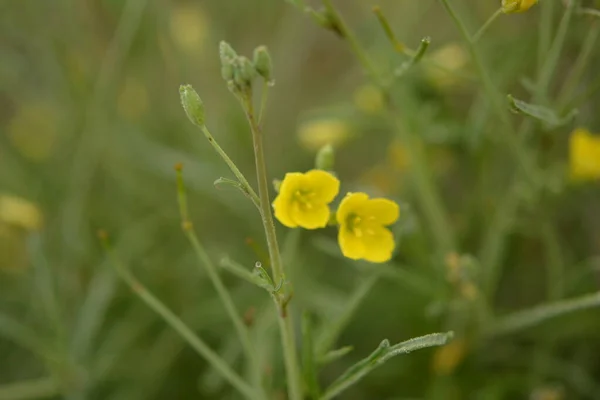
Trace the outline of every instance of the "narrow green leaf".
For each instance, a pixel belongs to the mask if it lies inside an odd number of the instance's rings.
[[[302,335],[303,339],[302,343],[303,373],[304,380],[307,391],[311,399],[317,400],[320,395],[320,390],[317,378],[317,370],[315,360],[315,352],[313,340],[312,321],[309,313],[304,311],[302,321]]]
[[[536,325],[554,317],[589,308],[600,307],[600,292],[575,298],[538,306],[531,309],[520,311],[502,318],[492,325],[487,332],[489,336],[498,336],[513,333]]]
[[[356,383],[373,370],[393,357],[400,354],[406,354],[424,348],[443,345],[449,342],[453,336],[452,332],[436,333],[416,338],[391,346],[387,339],[383,340],[375,351],[366,358],[358,362],[346,370],[326,391],[320,400],[326,400],[331,399],[339,395],[348,388]]]
[[[559,116],[554,110],[543,106],[531,104],[515,98],[511,95],[507,96],[511,110],[516,113],[521,113],[545,123],[547,129],[552,129],[569,123],[577,114],[579,110],[573,109],[568,114],[563,117]]]
[[[317,360],[319,364],[324,365],[328,364],[337,360],[351,352],[355,348],[352,346],[344,346],[344,347],[330,351]]]
[[[258,274],[256,270],[252,271],[249,270],[240,264],[232,260],[228,257],[224,257],[220,262],[219,265],[226,270],[239,278],[243,279],[252,284],[260,287],[265,289],[269,291],[273,291],[274,289],[272,282],[269,277],[267,281],[259,272]]]

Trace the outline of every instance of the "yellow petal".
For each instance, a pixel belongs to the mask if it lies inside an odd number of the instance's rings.
[[[315,195],[311,200],[320,203],[330,203],[338,194],[340,185],[340,181],[334,176],[332,174],[322,170],[311,170],[304,175],[306,180],[306,185]]]
[[[287,173],[282,181],[279,189],[279,193],[284,194],[293,194],[297,190],[303,187],[305,183],[305,178],[304,174],[295,172],[293,173]]]
[[[343,255],[348,258],[356,260],[363,258],[365,251],[365,245],[361,239],[354,235],[352,231],[347,228],[348,227],[341,226],[338,235],[338,241]]]
[[[292,199],[289,193],[284,193],[280,191],[279,195],[275,199],[272,205],[274,209],[274,214],[275,218],[281,222],[285,226],[291,228],[297,227],[297,225],[292,218],[291,213]]]
[[[399,208],[398,204],[390,200],[383,198],[375,198],[367,201],[362,207],[361,214],[370,217],[374,217],[375,221],[383,225],[389,225],[395,223],[399,216]]]
[[[362,237],[365,247],[364,258],[366,260],[375,263],[381,263],[389,261],[391,259],[395,244],[392,233],[388,229],[381,227],[374,229]]]
[[[310,208],[302,207],[298,202],[294,202],[291,208],[291,212],[290,212],[293,222],[299,226],[306,229],[313,229],[322,228],[326,226],[329,220],[330,214],[330,210],[328,206],[323,204]]]
[[[367,202],[369,198],[367,194],[359,192],[360,193],[348,193],[341,202],[338,208],[336,215],[337,220],[339,224],[343,226],[346,220],[349,215],[357,213],[360,208]]]
[[[585,129],[579,128],[572,133],[570,138],[569,149],[570,173],[573,180],[591,180],[600,178],[600,137],[597,138]]]

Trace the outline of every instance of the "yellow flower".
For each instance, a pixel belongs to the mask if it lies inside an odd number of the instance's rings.
[[[354,102],[357,108],[362,111],[369,114],[375,114],[379,112],[384,108],[385,104],[385,100],[382,91],[377,87],[373,85],[364,85],[357,89],[354,94]]]
[[[343,121],[336,119],[319,119],[305,122],[299,127],[298,134],[299,141],[303,147],[309,150],[318,150],[324,146],[330,144],[334,147],[337,147],[346,141],[350,136],[350,130],[347,124]]]
[[[340,184],[339,180],[330,173],[320,170],[312,170],[305,173],[287,173],[282,182],[278,194],[273,203],[276,218],[284,225],[291,228],[298,227],[309,229],[324,228],[330,219],[330,210],[328,205],[338,194]]]
[[[502,0],[502,9],[504,13],[515,13],[527,11],[530,8],[537,3],[538,0]]]
[[[570,175],[573,180],[594,180],[600,178],[600,136],[593,135],[587,130],[582,128],[578,128],[571,134],[569,147]]]
[[[391,257],[395,244],[392,232],[385,227],[394,223],[399,218],[399,206],[393,201],[382,198],[369,199],[368,195],[364,193],[349,193],[342,201],[337,211],[337,220],[340,226],[338,239],[343,255],[352,259],[364,259],[371,262],[380,263],[388,261]]]

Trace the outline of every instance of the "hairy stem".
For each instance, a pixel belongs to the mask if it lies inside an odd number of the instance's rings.
[[[278,284],[286,279],[281,256],[278,245],[269,196],[268,182],[262,134],[262,130],[256,119],[250,93],[243,97],[244,109],[252,132],[259,193],[261,215],[266,237],[274,281]],[[286,309],[290,294],[289,288],[282,290],[283,294],[273,295],[279,309],[278,323],[281,335],[282,345],[287,378],[289,400],[303,400],[301,378],[295,343],[293,322]],[[287,293],[288,298],[282,298]]]

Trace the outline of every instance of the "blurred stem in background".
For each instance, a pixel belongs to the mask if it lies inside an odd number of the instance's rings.
[[[181,218],[182,229],[191,244],[193,248],[199,263],[203,265],[224,306],[232,321],[245,353],[254,382],[255,388],[262,396],[266,398],[262,383],[262,369],[254,345],[251,340],[249,332],[228,291],[221,279],[214,264],[199,240],[189,216],[186,189],[182,174],[182,167],[179,163],[176,167],[177,179],[178,199]]]
[[[263,398],[247,383],[216,353],[199,337],[178,317],[170,310],[132,275],[130,271],[123,266],[112,249],[107,236],[106,232],[100,232],[99,236],[116,271],[133,292],[153,310],[158,314],[178,333],[205,359],[235,388],[248,399],[256,400]]]

